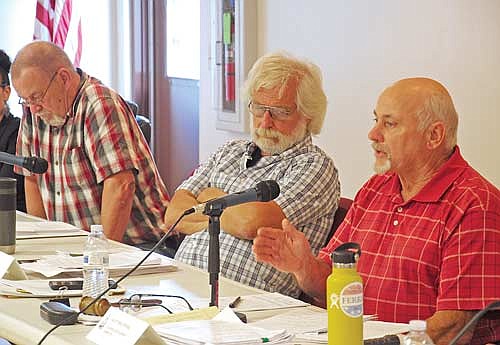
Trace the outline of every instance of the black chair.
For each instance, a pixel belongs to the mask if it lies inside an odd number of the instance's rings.
[[[138,104],[132,101],[126,101],[135,116],[137,122],[148,144],[149,145],[150,145],[151,137],[151,125],[150,121],[146,116],[138,114]]]
[[[327,245],[339,226],[343,221],[347,213],[353,202],[353,200],[348,198],[342,197],[341,197],[339,201],[339,204],[334,216],[334,220],[331,228],[326,240],[325,245],[326,246]]]
[[[327,245],[339,226],[343,221],[347,213],[353,202],[353,200],[345,197],[340,197],[339,204],[334,216],[334,220],[329,233],[327,237],[325,242],[325,246]],[[305,302],[309,303],[314,304],[313,298],[303,292],[299,295],[299,299]]]

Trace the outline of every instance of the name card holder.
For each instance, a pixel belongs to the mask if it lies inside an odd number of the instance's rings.
[[[27,280],[28,278],[23,269],[19,265],[16,259],[12,256],[0,251],[0,279],[17,280]]]
[[[88,334],[86,338],[98,345],[118,344],[125,345],[165,345],[165,343],[161,338],[148,323],[124,312],[112,306],[99,322]]]

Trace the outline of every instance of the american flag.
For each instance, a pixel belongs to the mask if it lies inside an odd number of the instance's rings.
[[[50,41],[63,48],[76,67],[79,67],[82,50],[82,43],[81,20],[77,5],[78,0],[38,0],[36,6],[36,16],[33,40],[39,40]]]

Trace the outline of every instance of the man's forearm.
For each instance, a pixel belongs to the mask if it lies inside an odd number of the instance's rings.
[[[304,259],[310,261],[303,264],[301,271],[297,272],[294,272],[294,276],[302,291],[311,297],[313,297],[316,303],[315,304],[324,308],[326,307],[326,280],[332,271],[331,267],[316,257],[311,256]]]
[[[40,190],[39,189],[36,176],[32,175],[33,176],[25,176],[25,197],[26,203],[27,213],[41,218],[47,219]]]
[[[101,213],[101,221],[106,237],[113,240],[121,242],[123,239],[127,226],[129,222],[132,208],[133,199],[135,191],[135,181],[131,172],[124,172],[112,176],[105,180],[102,198]]]
[[[167,208],[165,215],[165,223],[168,229],[170,228],[184,212],[190,208],[199,204],[195,196],[190,191],[181,189],[176,191]],[[176,230],[180,232],[188,235],[202,230],[208,227],[208,217],[202,214],[191,214],[183,218],[176,227]]]

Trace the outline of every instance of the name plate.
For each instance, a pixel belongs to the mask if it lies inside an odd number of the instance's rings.
[[[24,280],[28,279],[25,273],[22,268],[18,264],[16,259],[12,256],[0,251],[0,278],[4,279],[13,280]]]
[[[160,337],[151,327],[148,323],[124,312],[118,309],[111,307],[108,311],[102,318],[98,324],[89,332],[86,338],[98,345],[118,344],[125,345],[144,345],[148,344],[155,345],[166,345]]]

